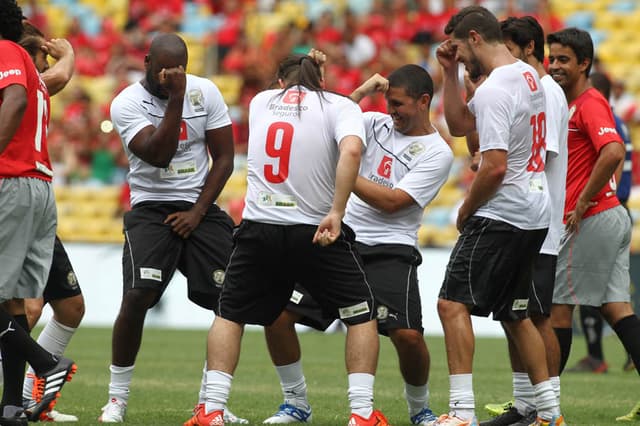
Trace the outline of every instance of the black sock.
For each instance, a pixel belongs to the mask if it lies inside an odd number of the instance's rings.
[[[22,396],[23,382],[26,365],[26,361],[20,354],[15,351],[9,350],[10,344],[0,343],[0,349],[2,353],[2,366],[4,377],[4,386],[2,400],[2,406],[22,406]],[[27,324],[27,320],[26,315],[15,315],[10,328],[24,328]]]
[[[20,315],[18,320],[9,314],[2,308],[0,308],[0,345],[2,345],[3,357],[3,365],[6,353],[10,352],[9,356],[13,355],[28,362],[34,369],[38,373],[43,373],[51,369],[57,364],[57,360],[47,351],[31,338],[27,332],[28,328],[22,328],[21,323],[27,326],[26,316]],[[24,375],[24,370],[20,373]]]
[[[565,367],[569,357],[571,348],[572,338],[572,328],[554,328],[554,331],[558,339],[561,354],[560,362],[559,375],[561,375]]]
[[[603,320],[599,310],[594,307],[581,305],[579,308],[582,327],[585,334],[587,345],[588,355],[599,360],[604,360],[602,344],[603,324]]]
[[[630,355],[639,374],[640,374],[640,319],[635,315],[630,315],[618,321],[613,327],[614,330],[625,348]]]

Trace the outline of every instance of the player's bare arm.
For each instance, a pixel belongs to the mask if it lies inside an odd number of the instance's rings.
[[[0,105],[0,153],[2,153],[13,137],[20,125],[22,118],[27,107],[27,99],[26,90],[24,86],[17,84],[12,84],[0,90],[2,103]]]
[[[388,90],[389,84],[388,80],[382,76],[380,74],[376,73],[368,79],[360,86],[351,93],[350,98],[358,104],[364,97],[369,96],[377,92],[384,93]]]
[[[186,84],[186,76],[183,66],[173,68],[162,69],[158,76],[159,83],[168,92],[168,102],[164,117],[158,127],[148,126],[141,130],[128,145],[132,153],[144,161],[156,167],[168,167],[177,150],[180,132],[180,128]]]
[[[361,176],[357,176],[354,192],[357,196],[370,205],[387,213],[391,214],[406,208],[414,204],[415,200],[406,192],[400,189],[390,188],[371,181]]]
[[[334,243],[339,236],[341,231],[341,221],[344,216],[348,199],[354,187],[358,174],[362,152],[363,142],[359,137],[351,135],[346,137],[341,140],[339,146],[340,154],[336,170],[336,174],[335,191],[331,210],[320,223],[314,236],[313,242],[324,246]]]
[[[461,97],[458,75],[458,63],[456,59],[456,50],[451,40],[446,40],[436,49],[436,56],[443,69],[443,93],[445,117],[451,136],[464,136],[475,129],[475,117],[471,113]]]
[[[57,62],[40,75],[49,91],[50,97],[59,92],[65,87],[72,77],[75,69],[75,56],[73,48],[69,42],[65,38],[52,39],[47,42],[40,48]]]
[[[495,193],[500,186],[506,173],[507,167],[507,151],[494,149],[483,152],[481,162],[476,176],[462,205],[459,210],[456,223],[457,229],[461,232],[466,221],[474,214],[477,209],[488,201]]]
[[[575,209],[567,214],[566,221],[566,229],[570,232],[577,230],[584,214],[590,208],[596,204],[591,201],[596,195],[612,177],[618,168],[620,163],[624,161],[625,153],[625,149],[622,143],[616,142],[611,142],[602,147],[591,174],[577,201]]]
[[[223,188],[233,171],[234,149],[234,143],[231,125],[216,129],[206,131],[206,142],[212,158],[212,166],[208,174],[203,188],[198,199],[192,208],[188,211],[178,212],[168,215],[165,222],[171,224],[173,230],[183,238],[188,238],[193,231],[195,230],[210,207],[218,197]]]

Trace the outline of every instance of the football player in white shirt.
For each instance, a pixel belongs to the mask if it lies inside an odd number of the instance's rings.
[[[544,69],[544,33],[538,22],[531,15],[518,18],[512,17],[500,22],[505,44],[513,56],[529,64],[536,69],[545,92],[546,106],[546,151],[545,174],[547,178],[550,197],[551,220],[547,236],[535,261],[529,308],[531,319],[538,330],[544,342],[550,379],[557,397],[559,400],[560,384],[559,372],[560,352],[558,340],[552,327],[550,318],[558,252],[563,226],[563,215],[565,195],[567,163],[568,106],[562,89]],[[512,339],[507,332],[509,352],[513,373],[513,406],[490,421],[482,422],[480,426],[521,425],[529,425],[535,421],[535,405],[533,388]],[[486,409],[493,414],[490,406]]]
[[[438,425],[477,425],[472,379],[474,338],[470,315],[493,315],[493,319],[502,321],[517,347],[534,389],[538,417],[532,425],[563,425],[564,421],[549,378],[542,338],[527,314],[533,264],[547,233],[549,222],[547,181],[544,173],[546,120],[544,91],[535,69],[513,57],[504,44],[499,23],[493,14],[483,7],[471,6],[463,9],[448,22],[444,32],[451,37],[437,48],[437,57],[443,68],[445,117],[452,135],[465,136],[474,130],[478,131],[481,160],[476,176],[458,213],[457,225],[461,234],[453,250],[440,293],[438,308],[445,335],[450,377],[450,412],[440,417]],[[465,104],[459,94],[458,63],[463,63],[471,75],[488,75],[487,79],[479,86],[469,104]]]
[[[312,51],[311,55],[291,55],[280,63],[277,73],[280,88],[261,92],[252,99],[249,112],[248,185],[243,221],[234,235],[234,248],[226,271],[219,309],[208,337],[208,364],[205,408],[184,424],[188,426],[222,424],[223,411],[230,392],[232,376],[238,361],[244,324],[270,325],[276,320],[289,301],[296,282],[303,284],[326,311],[340,318],[347,324],[346,359],[349,386],[348,395],[351,408],[350,425],[388,425],[384,415],[373,407],[373,386],[379,346],[372,293],[363,271],[362,261],[353,248],[353,232],[341,223],[349,196],[356,180],[364,141],[364,128],[361,109],[351,99],[324,90],[318,52]]]
[[[379,333],[390,337],[398,354],[400,370],[405,382],[405,391],[411,424],[430,425],[437,419],[429,407],[427,386],[430,358],[423,336],[420,298],[417,279],[417,269],[422,257],[417,249],[417,233],[425,207],[436,195],[446,180],[453,161],[452,151],[431,123],[429,114],[434,85],[427,71],[418,65],[405,65],[392,72],[386,79],[377,73],[352,93],[351,98],[358,102],[366,96],[379,92],[385,93],[389,114],[370,112],[364,114],[367,145],[354,190],[349,200],[344,222],[356,232],[356,247],[363,259],[365,271],[376,301]],[[306,383],[302,372],[300,349],[294,326],[295,321],[324,331],[335,317],[323,316],[321,310],[315,308],[304,288],[297,287],[287,309],[274,325],[265,328],[270,354],[279,374],[285,400],[278,412],[264,422],[269,424],[306,422],[310,408],[306,395]]]
[[[209,80],[185,73],[187,62],[187,49],[183,40],[175,34],[162,34],[154,37],[145,60],[146,76],[125,89],[113,100],[111,107],[112,121],[121,138],[129,160],[128,182],[131,188],[131,211],[124,215],[123,298],[113,329],[111,376],[109,387],[109,400],[102,410],[99,421],[115,423],[124,421],[135,360],[141,343],[145,315],[160,299],[177,268],[187,277],[189,299],[198,305],[216,312],[225,269],[231,252],[233,223],[230,217],[214,203],[233,170],[234,144],[228,109],[217,87]],[[204,390],[202,389],[196,411],[204,410]],[[227,411],[226,422],[239,421]],[[213,165],[209,169],[209,156]]]

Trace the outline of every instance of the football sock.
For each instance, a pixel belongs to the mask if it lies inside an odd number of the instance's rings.
[[[37,342],[43,348],[54,355],[58,356],[62,355],[74,333],[76,329],[62,324],[52,318],[46,325],[38,337]],[[28,374],[36,374],[30,365],[23,384],[23,399],[31,399],[34,380]]]
[[[233,376],[227,373],[217,370],[211,370],[206,372],[206,390],[205,413],[209,413],[213,411],[224,410],[230,393],[231,383]]]
[[[375,375],[364,373],[352,373],[348,375],[348,396],[351,412],[360,416],[366,419],[370,418],[373,411],[373,391]]]
[[[32,365],[37,372],[45,372],[51,369],[57,364],[57,360],[48,352],[35,342],[28,334],[28,325],[25,315],[19,315],[15,318],[6,312],[4,309],[0,308],[0,343],[3,347],[3,363],[6,362],[9,351],[15,356],[19,358],[24,359]],[[3,373],[7,374],[7,369],[3,369]],[[25,369],[22,369],[20,373],[21,377]],[[22,393],[20,388],[20,398]],[[23,383],[21,378],[20,383]]]
[[[554,376],[549,378],[551,379],[550,380],[559,405],[560,404],[561,386],[560,376]]]
[[[126,403],[128,401],[129,389],[133,374],[134,365],[124,367],[120,366],[110,365],[110,372],[109,395],[110,398],[116,398]]]
[[[301,360],[299,360],[294,363],[281,366],[276,366],[276,370],[279,376],[285,403],[304,409],[308,410],[309,406],[307,398],[307,390],[305,378],[303,374]]]
[[[604,360],[602,344],[603,322],[602,316],[597,308],[589,306],[581,306],[579,307],[580,313],[580,318],[585,335],[587,344],[587,349],[590,356],[600,360]]]
[[[417,414],[425,408],[429,406],[429,395],[428,384],[423,385],[419,386],[415,386],[405,383],[405,396],[408,404],[409,416],[411,417]]]
[[[475,404],[472,383],[472,373],[467,374],[458,374],[449,376],[450,386],[450,399],[449,403],[450,409],[450,414],[454,415],[459,418],[465,420],[472,419],[475,415]]]
[[[536,409],[534,388],[530,381],[528,373],[514,372],[512,377],[513,383],[514,406],[521,415],[525,416]]]
[[[546,380],[533,386],[535,394],[536,407],[539,417],[546,420],[551,420],[554,416],[558,416],[561,414],[559,405],[554,392],[550,381]]]
[[[204,404],[206,401],[206,389],[207,367],[207,361],[205,360],[201,382],[201,385],[199,393],[198,404]]]
[[[14,350],[13,345],[4,340],[8,337],[16,333],[8,332],[2,337],[1,344],[3,361],[2,365],[4,376],[4,383],[2,399],[2,406],[13,406],[22,407],[22,382],[26,365],[26,361],[23,355]],[[24,328],[27,324],[26,315],[16,315],[10,325],[3,330],[15,328],[16,332],[21,332],[25,334],[28,328]],[[28,335],[26,337],[30,339]]]
[[[561,375],[565,367],[569,357],[571,348],[572,338],[572,328],[554,328],[559,343],[561,355],[559,369],[559,375]]]
[[[640,319],[635,315],[629,315],[616,323],[613,328],[625,348],[631,357],[638,373],[640,374]]]

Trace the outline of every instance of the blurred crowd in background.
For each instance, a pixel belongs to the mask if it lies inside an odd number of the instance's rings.
[[[607,47],[607,37],[626,31],[638,33],[631,20],[627,28],[612,20],[609,31],[598,24],[601,10],[614,15],[640,18],[640,6],[633,0],[299,0],[167,0],[160,2],[149,0],[31,0],[20,2],[26,16],[49,37],[66,37],[76,52],[76,73],[70,87],[52,99],[52,119],[49,130],[49,145],[58,185],[123,186],[121,209],[126,209],[126,182],[127,160],[118,137],[109,120],[109,105],[114,96],[127,85],[140,79],[144,72],[143,60],[151,40],[157,32],[179,32],[187,42],[190,56],[187,72],[210,78],[218,84],[230,108],[238,157],[238,173],[242,174],[242,154],[246,152],[248,103],[252,97],[272,83],[276,64],[289,53],[307,53],[312,46],[327,53],[326,88],[339,93],[349,94],[373,73],[385,74],[405,63],[416,63],[427,69],[435,80],[436,92],[432,104],[432,121],[452,147],[457,159],[450,181],[441,193],[442,202],[431,203],[435,212],[434,225],[444,224],[472,178],[465,141],[448,136],[441,105],[440,68],[433,53],[444,37],[443,27],[459,8],[472,4],[482,4],[500,17],[530,15],[536,17],[547,34],[569,25],[591,30],[598,56],[600,45]],[[613,81],[612,105],[632,130],[632,140],[640,145],[640,112],[637,107],[640,84],[627,89],[626,68],[616,67],[616,56],[607,55],[593,67],[609,74]],[[386,111],[384,96],[363,99],[362,110]],[[640,161],[634,161],[634,183],[640,182]]]

